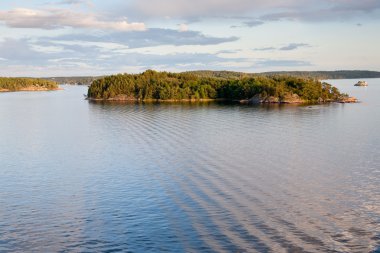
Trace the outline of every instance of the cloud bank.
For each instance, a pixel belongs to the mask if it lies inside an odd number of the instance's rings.
[[[206,18],[228,18],[241,16],[244,20],[248,15],[253,21],[246,21],[242,24],[253,27],[259,25],[265,22],[283,20],[287,20],[313,22],[338,21],[344,19],[354,19],[359,16],[366,17],[369,15],[379,18],[380,1],[376,0],[364,0],[360,1],[352,0],[274,0],[270,1],[254,0],[194,0],[190,1],[186,0],[133,0],[119,6],[119,9],[132,15],[136,13],[147,18],[157,18],[168,17],[195,21]]]
[[[38,10],[21,8],[5,11],[0,11],[0,21],[3,21],[8,27],[17,28],[27,28],[52,29],[58,29],[66,27],[79,28],[87,28],[105,30],[130,31],[144,31],[146,28],[144,23],[130,23],[125,20],[103,20],[98,15],[91,13],[86,13],[74,12],[70,10],[63,9]]]
[[[67,74],[84,72],[80,75],[87,73],[101,74],[132,70],[136,71],[151,68],[166,70],[221,69],[244,71],[260,71],[296,69],[300,70],[316,68],[343,68],[343,66],[362,66],[366,68],[378,68],[379,52],[376,47],[380,43],[377,30],[380,19],[380,0],[274,0],[270,1],[254,0],[112,0],[105,1],[91,0],[37,0],[33,1],[15,0],[0,4],[0,31],[3,35],[0,39],[0,72],[23,73],[27,68],[35,71],[68,70]]]
[[[182,46],[187,45],[215,45],[223,43],[236,41],[240,38],[234,36],[228,37],[217,37],[204,35],[203,33],[196,31],[181,31],[170,29],[153,28],[142,32],[130,32],[126,33],[122,32],[116,32],[97,34],[86,34],[80,33],[68,34],[60,36],[39,38],[40,40],[47,41],[72,41],[95,42],[99,42],[116,43],[124,45],[130,48],[138,48],[159,46],[166,45]]]

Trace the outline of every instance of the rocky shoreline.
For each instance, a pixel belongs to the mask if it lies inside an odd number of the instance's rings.
[[[342,103],[356,103],[360,101],[354,97],[341,97],[335,100],[331,99],[327,100],[320,98],[316,101],[309,101],[301,98],[296,94],[289,94],[281,98],[273,96],[268,96],[256,95],[253,97],[249,99],[242,100],[238,101],[242,104],[304,104],[312,102],[323,103],[329,103],[333,102]]]
[[[93,101],[108,101],[113,102],[111,101],[118,102],[160,102],[165,103],[165,102],[169,103],[174,102],[172,103],[179,102],[205,102],[224,101],[229,101],[226,99],[169,99],[165,100],[159,99],[144,99],[144,100],[126,96],[124,95],[118,95],[118,96],[111,98],[105,99],[99,98],[101,99],[96,98],[92,98],[86,97],[86,100]]]
[[[92,101],[127,102],[156,102],[160,103],[191,102],[235,102],[242,104],[254,105],[255,104],[296,104],[319,103],[333,103],[331,102],[340,103],[358,103],[359,101],[354,97],[341,97],[335,100],[324,100],[321,98],[317,101],[311,101],[305,100],[301,98],[296,94],[292,94],[281,98],[273,96],[268,96],[256,95],[250,99],[238,100],[231,100],[223,98],[213,99],[169,99],[165,100],[159,99],[147,99],[143,100],[128,96],[124,95],[119,95],[115,97],[106,99],[102,99],[92,98],[86,97],[86,100]]]
[[[354,97],[344,97],[339,99],[335,102],[342,103],[357,103],[360,101]]]
[[[301,104],[309,102],[305,100],[300,98],[297,94],[293,94],[291,95],[289,94],[281,98],[280,97],[272,96],[263,96],[259,94],[249,99],[240,100],[239,102],[243,104]]]

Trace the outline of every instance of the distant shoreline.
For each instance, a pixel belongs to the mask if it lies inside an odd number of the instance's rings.
[[[57,90],[61,89],[58,84],[58,83],[51,81],[41,79],[25,78],[16,78],[0,77],[0,92],[5,92],[26,91],[44,91]]]
[[[65,89],[58,87],[60,88],[54,88],[38,87],[25,87],[27,88],[22,88],[14,90],[6,89],[0,89],[0,92],[24,92],[26,91],[31,92],[48,91],[52,91],[63,90]]]

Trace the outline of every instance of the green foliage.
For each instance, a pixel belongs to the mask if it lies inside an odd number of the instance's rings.
[[[278,97],[280,100],[288,95],[297,94],[300,98],[308,101],[327,100],[335,99],[341,95],[337,89],[326,83],[322,83],[316,80],[286,76],[279,76],[243,75],[235,76],[230,72],[222,72],[218,77],[213,77],[211,72],[190,72],[180,73],[158,72],[151,70],[138,74],[122,74],[105,77],[94,81],[88,91],[88,97],[95,99],[112,99],[118,96],[122,96],[134,100],[182,100],[217,99],[238,100],[251,98],[256,95]]]
[[[58,86],[56,82],[51,81],[42,79],[26,78],[10,78],[0,77],[0,89],[3,89],[11,91],[16,91],[18,90],[30,88],[34,88],[38,89],[39,88],[54,89],[58,88]]]

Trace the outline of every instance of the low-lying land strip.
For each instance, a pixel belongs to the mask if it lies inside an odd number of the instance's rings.
[[[58,90],[59,88],[58,84],[55,82],[42,79],[26,78],[12,78],[0,77],[0,92],[19,91],[39,91]]]

